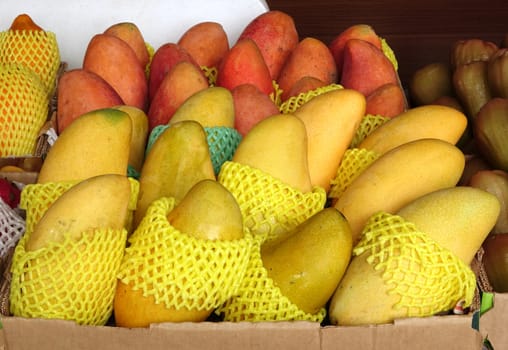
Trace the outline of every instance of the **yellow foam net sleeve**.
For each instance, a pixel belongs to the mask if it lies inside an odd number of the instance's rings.
[[[34,72],[22,65],[13,63],[0,63],[0,157],[13,156],[21,156],[34,155],[36,148],[38,134],[48,117],[50,100],[43,84],[39,78]]]
[[[331,181],[330,189],[327,196],[333,200],[339,198],[355,178],[360,174],[373,162],[380,156],[378,153],[366,149],[354,148],[346,150],[340,163],[335,176]]]
[[[280,234],[295,227],[320,210],[324,208],[326,201],[326,193],[322,187],[314,187],[311,192],[304,193],[257,169],[232,161],[228,161],[223,164],[218,176],[218,181],[228,189],[237,200],[244,218],[244,223],[254,235],[258,235],[267,241],[274,239]]]
[[[153,296],[157,303],[162,303],[169,308],[182,309],[212,310],[220,306],[228,299],[237,293],[242,279],[245,274],[253,241],[252,235],[246,230],[244,238],[230,241],[208,240],[198,239],[176,229],[169,223],[167,216],[173,209],[175,205],[175,199],[170,197],[161,197],[153,202],[149,207],[146,214],[128,241],[129,245],[126,250],[122,264],[117,276],[124,284],[132,284],[134,290],[142,290],[144,296]]]
[[[387,122],[387,121],[391,119],[380,115],[366,114],[362,119],[356,131],[349,148],[354,148],[358,146],[369,134],[383,124]]]
[[[48,95],[50,96],[56,91],[56,82],[60,63],[60,56],[59,49],[55,34],[49,31],[29,30],[7,30],[0,33],[0,63],[19,63],[30,69],[38,75],[42,81]]]
[[[52,182],[40,184],[36,183],[27,185],[22,189],[19,207],[25,210],[26,230],[30,233],[36,224],[55,200],[57,200],[62,194],[73,186],[79,182],[77,181],[69,181],[67,182]],[[129,212],[127,227],[132,223],[133,214],[136,208],[139,191],[139,182],[133,178],[129,178],[131,186],[131,194],[129,204],[128,206]]]
[[[281,113],[289,114],[295,111],[302,105],[311,99],[326,92],[341,89],[343,89],[343,86],[339,84],[331,84],[321,87],[298,94],[300,95],[290,97],[285,101],[280,104],[279,109]]]
[[[73,240],[68,237],[61,243],[51,243],[47,246],[33,251],[26,251],[25,246],[31,232],[26,233],[21,239],[14,252],[11,269],[10,310],[14,316],[29,318],[43,318],[71,320],[84,325],[104,325],[111,316],[117,280],[116,278],[124,252],[127,238],[127,231],[102,228],[93,231],[84,233],[81,239]]]
[[[464,301],[466,306],[470,306],[474,296],[476,285],[476,277],[472,270],[449,250],[441,246],[425,233],[420,231],[414,224],[405,220],[401,216],[380,212],[373,215],[366,224],[362,238],[353,251],[353,255],[368,254],[367,262],[373,266],[375,270],[382,271],[382,277],[391,292],[400,296],[400,300],[394,307],[398,309],[406,309],[408,317],[418,317],[429,316],[453,309],[458,301]]]
[[[260,248],[263,240],[258,237],[255,244],[253,245],[247,270],[245,276],[241,282],[238,294],[227,301],[226,303],[216,310],[216,313],[222,316],[225,321],[235,322],[246,321],[252,322],[269,321],[294,321],[301,320],[317,322],[323,321],[326,314],[326,309],[321,309],[317,314],[310,314],[305,312],[300,309],[286,297],[268,276],[267,272],[263,265],[261,258]]]

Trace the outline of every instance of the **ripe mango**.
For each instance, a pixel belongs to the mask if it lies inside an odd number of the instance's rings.
[[[201,69],[199,65],[189,53],[189,52],[179,45],[171,42],[162,45],[155,51],[151,61],[148,82],[148,99],[151,103],[159,87],[167,74],[176,63],[184,61],[194,64],[197,69]]]
[[[232,46],[219,65],[216,82],[217,86],[224,87],[230,90],[239,85],[247,83],[253,84],[264,93],[268,95],[273,93],[274,89],[270,72],[266,63],[257,44],[251,39],[246,38],[238,41]]]
[[[137,206],[134,216],[134,226],[136,227],[144,216],[149,205],[155,200],[164,196],[174,197],[178,203],[193,185],[203,179],[215,179],[215,175],[205,132],[202,126],[196,121],[188,120],[175,123],[161,133],[153,144],[144,161],[139,178],[139,184],[140,188]]]
[[[358,148],[364,148],[382,154],[404,143],[418,139],[427,138],[442,139],[455,145],[464,132],[468,124],[467,117],[462,113],[454,108],[446,106],[434,105],[426,105],[424,106],[414,107],[409,109],[375,129],[359,143]]]
[[[367,96],[379,87],[388,83],[399,84],[398,74],[392,63],[381,50],[374,45],[367,41],[359,39],[352,39],[347,41],[344,47],[342,75],[339,83],[346,88],[354,89]]]
[[[269,116],[279,114],[279,108],[269,96],[259,90],[255,85],[248,83],[237,86],[231,90],[234,104],[234,127],[243,137],[260,121]]]
[[[311,76],[323,81],[325,85],[336,83],[338,78],[336,65],[333,56],[325,43],[317,38],[311,37],[306,37],[300,41],[292,51],[281,70],[279,77],[277,81],[282,92],[281,98],[283,101],[288,99],[290,90],[297,81],[306,76]]]
[[[407,108],[407,103],[405,93],[399,84],[388,83],[379,87],[366,97],[366,114],[376,115],[380,115],[387,118],[392,118],[397,116],[404,112]]]
[[[185,120],[194,120],[198,122],[204,127],[212,127],[221,126],[233,128],[235,123],[235,113],[232,93],[228,89],[216,86],[212,86],[201,90],[193,94],[184,101],[177,109],[171,118],[168,124],[173,124]]]
[[[198,65],[211,68],[213,67],[217,67],[222,59],[229,49],[229,45],[228,36],[223,27],[220,23],[211,21],[205,21],[196,24],[187,29],[178,40],[177,44],[189,53]]]
[[[465,159],[463,153],[455,146],[445,141],[437,139],[420,139],[404,143],[383,154],[355,177],[333,205],[344,214],[351,226],[354,244],[358,242],[361,237],[362,231],[369,217],[379,211],[393,213],[417,197],[438,189],[454,186],[458,183],[465,165]]]
[[[127,176],[116,174],[105,174],[95,176],[84,180],[73,186],[59,197],[48,209],[35,225],[33,231],[26,242],[25,247],[26,251],[33,251],[45,247],[51,242],[62,243],[67,236],[78,241],[85,232],[98,228],[123,229],[127,221],[128,208],[131,192],[131,186]]]
[[[312,185],[309,170],[307,150],[308,137],[304,122],[299,118],[291,114],[277,114],[266,118],[255,125],[246,136],[242,139],[233,156],[232,161],[260,170],[270,175],[286,184],[295,188],[305,193],[312,192]]]
[[[168,222],[183,234],[187,234],[198,239],[209,240],[233,240],[243,238],[244,232],[242,215],[235,199],[230,192],[219,183],[214,180],[209,179],[200,181],[193,185],[178,204],[168,214]],[[142,290],[134,290],[132,284],[126,284],[119,280],[117,286],[114,302],[115,321],[118,326],[127,327],[148,327],[151,323],[164,322],[198,322],[206,320],[213,310],[204,310],[168,307],[163,303],[156,303],[153,295],[144,295]],[[199,296],[191,295],[184,295],[189,298],[199,298]],[[171,270],[171,265],[166,267]]]
[[[148,85],[145,73],[145,67],[141,65],[133,49],[123,40],[115,36],[103,33],[94,35],[89,42],[85,52],[82,68],[95,73],[100,76],[110,84],[120,96],[125,104],[131,105],[139,108],[143,110],[147,108]]]
[[[150,106],[147,113],[149,121],[149,128],[150,130],[159,125],[167,124],[171,119],[179,107],[192,95],[209,87],[208,81],[202,73],[201,69],[195,65],[187,61],[182,61],[177,63],[167,72],[151,102]]]
[[[248,38],[254,41],[257,45],[267,65],[272,80],[278,80],[282,68],[290,54],[297,45],[299,41],[299,36],[293,18],[287,13],[277,10],[270,10],[259,15],[250,22],[241,32],[238,40]]]
[[[351,89],[339,89],[326,92],[314,97],[295,110],[293,114],[304,122],[307,133],[307,152],[310,176],[312,185],[322,187],[327,193],[330,188],[331,181],[335,176],[345,151],[349,146],[365,113],[366,103],[365,97],[360,93]]]
[[[78,117],[93,110],[111,107],[118,105],[124,104],[123,100],[114,88],[100,76],[90,71],[80,68],[76,68],[63,73],[59,80],[59,88],[57,91],[57,104],[56,117],[58,134],[60,134]]]
[[[355,24],[348,27],[332,38],[328,46],[334,58],[336,64],[337,70],[339,77],[341,76],[343,67],[344,52],[344,48],[347,41],[351,39],[360,39],[369,42],[379,49],[381,50],[381,40],[375,31],[373,27],[367,24],[359,23],[361,24]]]
[[[264,244],[261,248],[261,259],[269,277],[287,298],[305,312],[315,314],[328,302],[345,272],[350,260],[352,251],[352,238],[350,228],[344,216],[336,209],[329,207],[318,212],[296,227],[268,244]]]
[[[106,29],[103,33],[115,36],[121,39],[127,43],[131,47],[135,53],[142,67],[146,67],[150,60],[150,56],[145,40],[141,31],[139,27],[135,23],[131,22],[119,22],[113,24]]]
[[[148,135],[148,118],[145,112],[137,107],[125,105],[112,106],[112,107],[127,113],[131,119],[132,125],[132,134],[130,146],[129,161],[129,166],[132,166],[136,171],[140,171],[144,161],[145,151]]]
[[[37,182],[41,183],[67,181],[76,181],[103,174],[115,174],[126,175],[128,164],[132,134],[132,123],[128,113],[112,108],[105,108],[92,111],[84,114],[74,120],[59,136],[48,152],[38,175]]]

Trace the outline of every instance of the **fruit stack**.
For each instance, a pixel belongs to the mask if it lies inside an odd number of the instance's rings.
[[[188,29],[176,43],[165,43],[151,52],[138,27],[132,23],[117,23],[90,38],[81,67],[64,72],[59,80],[57,106],[57,138],[48,152],[35,184],[24,187],[20,204],[27,214],[27,229],[14,254],[12,271],[11,312],[15,316],[68,319],[83,324],[146,327],[152,323],[215,320],[238,321],[283,321],[306,320],[342,325],[388,323],[399,317],[426,316],[449,312],[458,303],[470,308],[475,289],[475,276],[468,265],[499,217],[500,203],[494,195],[482,189],[458,185],[465,166],[465,156],[457,145],[469,122],[465,114],[449,106],[409,106],[397,75],[398,62],[387,44],[369,25],[356,25],[341,32],[329,45],[312,37],[300,39],[292,18],[281,11],[268,11],[250,21],[232,46],[220,23],[202,22]]]
[[[482,273],[487,275],[483,285],[485,291],[508,292],[508,287],[506,283],[508,272],[506,257],[508,253],[506,217],[506,200],[508,192],[508,157],[506,143],[506,135],[508,131],[508,100],[506,76],[506,70],[508,66],[508,51],[506,39],[499,43],[477,38],[468,38],[453,43],[450,48],[448,62],[430,62],[413,73],[410,86],[411,99],[415,105],[444,104],[463,112],[468,117],[468,127],[460,142],[461,149],[467,154],[466,167],[460,183],[485,190],[495,195],[501,203],[501,214],[489,237],[485,241],[481,253]]]
[[[29,156],[35,154],[39,133],[48,117],[51,99],[56,89],[58,69],[60,65],[59,49],[54,33],[46,31],[33,22],[29,16],[23,14],[15,18],[10,28],[0,33],[0,88],[2,92],[0,103],[0,157],[13,156]]]

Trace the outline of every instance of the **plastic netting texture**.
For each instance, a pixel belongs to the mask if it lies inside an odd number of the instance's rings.
[[[228,161],[223,164],[217,180],[228,189],[237,200],[244,218],[244,223],[254,235],[258,235],[267,241],[275,238],[281,233],[293,228],[325,207],[326,201],[326,193],[323,188],[315,186],[311,192],[304,193],[257,169],[232,161]]]
[[[244,238],[228,241],[198,239],[187,233],[179,231],[169,223],[167,216],[175,207],[175,199],[171,197],[161,197],[150,205],[142,221],[129,239],[129,243],[121,267],[117,276],[124,284],[132,284],[134,290],[142,290],[144,296],[153,296],[157,304],[161,303],[169,308],[182,309],[213,310],[237,293],[246,270],[253,241],[252,236],[246,230]]]
[[[459,301],[463,301],[466,307],[471,305],[474,296],[476,285],[476,277],[471,268],[464,263],[450,251],[440,245],[425,233],[420,231],[414,224],[405,220],[401,216],[380,212],[371,216],[364,229],[361,240],[353,251],[353,255],[368,254],[367,261],[377,271],[382,271],[382,277],[389,289],[389,293],[400,295],[400,301],[393,307],[407,309],[407,317],[416,317],[429,316],[452,309]]]
[[[247,270],[245,276],[242,280],[238,295],[230,299],[215,312],[221,315],[225,321],[235,322],[246,321],[252,322],[271,321],[306,321],[319,322],[323,321],[327,311],[323,308],[317,314],[310,314],[305,312],[300,309],[285,296],[268,275],[267,271],[264,267],[261,258],[260,248],[263,240],[258,237],[253,245]]]
[[[37,138],[40,130],[44,124],[48,117],[50,99],[43,84],[38,76],[34,72],[22,65],[13,63],[0,63],[0,157],[11,156],[23,156],[32,155],[36,152]]]

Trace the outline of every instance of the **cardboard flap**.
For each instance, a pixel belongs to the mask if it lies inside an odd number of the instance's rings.
[[[352,348],[365,350],[398,349],[402,350],[409,349],[415,350],[444,349],[476,350],[481,349],[482,335],[471,327],[472,320],[470,315],[464,316],[441,316],[421,318],[412,318],[397,320],[392,324],[346,327],[323,327],[322,332],[322,349],[331,349],[338,344],[345,349]]]
[[[482,315],[480,319],[480,333],[486,338],[487,338],[495,349],[506,347],[508,343],[508,334],[506,331],[506,315],[508,315],[508,293],[494,293],[494,307]]]

